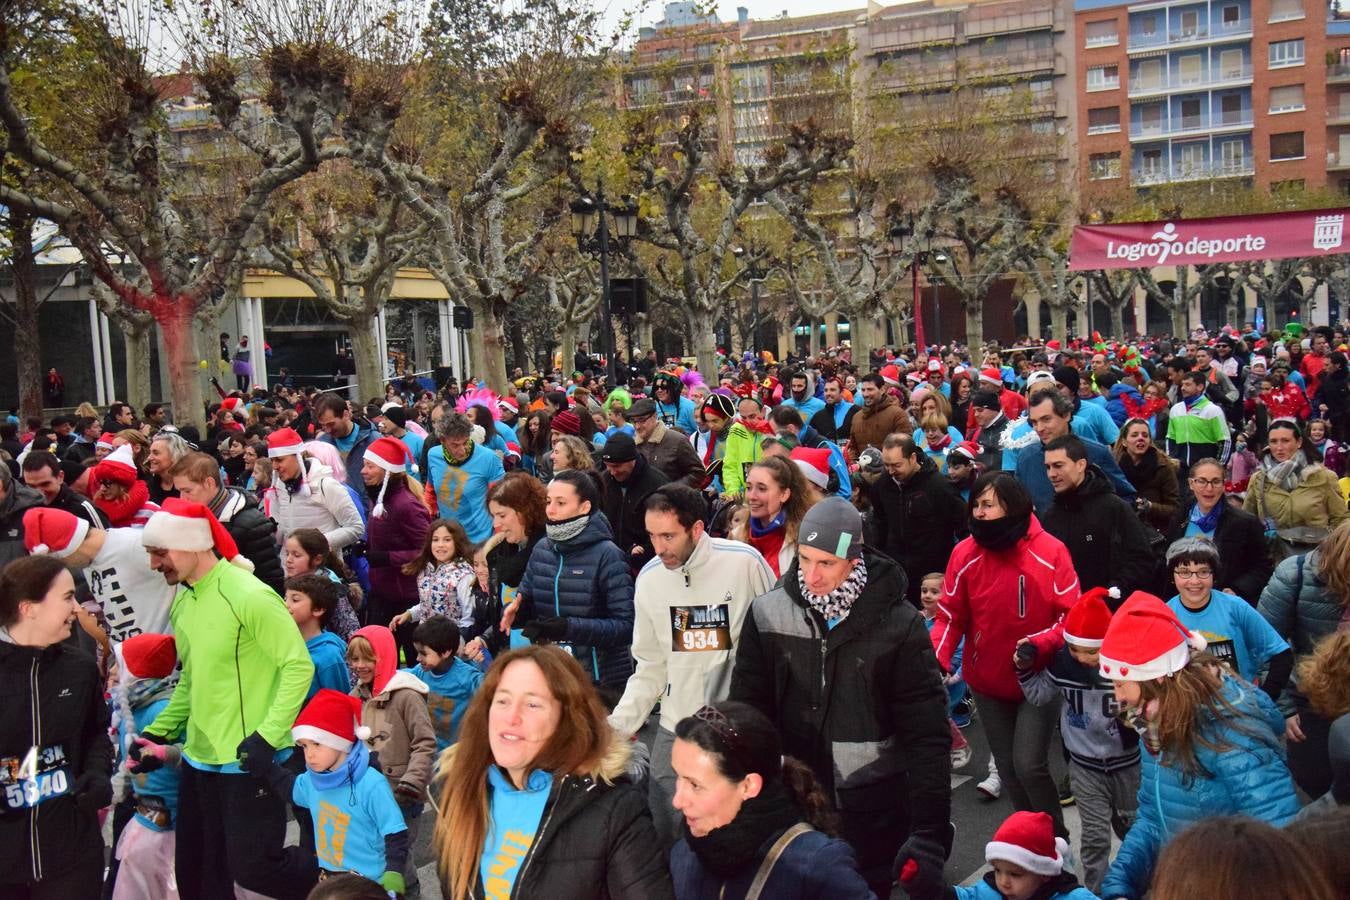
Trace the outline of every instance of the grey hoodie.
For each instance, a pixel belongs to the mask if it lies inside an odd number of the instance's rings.
[[[8,466],[0,464],[0,491],[4,492],[0,500],[0,566],[28,554],[24,545],[23,516],[28,509],[42,506],[45,500],[39,492],[14,480]]]

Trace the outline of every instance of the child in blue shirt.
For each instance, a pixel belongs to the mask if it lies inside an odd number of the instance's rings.
[[[320,573],[289,577],[285,583],[285,603],[303,638],[314,665],[314,673],[306,700],[313,698],[319,690],[326,688],[346,693],[353,687],[346,661],[346,646],[341,638],[324,627],[338,600],[339,585]]]
[[[328,873],[352,872],[378,882],[387,891],[401,895],[406,891],[402,872],[411,849],[408,834],[401,811],[386,778],[372,763],[364,741],[370,730],[359,725],[363,701],[348,694],[323,688],[304,706],[292,729],[292,736],[303,752],[307,769],[297,776],[273,762],[261,774],[281,796],[289,797],[295,806],[307,810],[313,821],[314,848],[319,868]],[[309,853],[311,848],[288,848],[286,853]]]
[[[952,674],[946,677],[945,681],[949,697],[949,714],[958,727],[964,728],[969,725],[971,718],[971,706],[969,702],[969,690],[961,675],[961,663],[964,640],[963,638],[952,658]],[[927,630],[931,631],[935,622],[936,611],[941,598],[944,575],[941,571],[923,576],[920,588],[921,610]]]
[[[432,616],[419,624],[412,635],[419,663],[407,671],[428,685],[427,706],[435,733],[438,753],[456,742],[464,710],[483,681],[483,672],[457,656],[460,646],[460,634],[457,625],[445,616]]]

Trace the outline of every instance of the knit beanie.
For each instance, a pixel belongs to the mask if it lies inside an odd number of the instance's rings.
[[[837,496],[830,496],[812,506],[804,516],[798,530],[798,546],[809,546],[841,558],[856,559],[861,557],[863,546],[862,519],[860,513],[849,501]]]

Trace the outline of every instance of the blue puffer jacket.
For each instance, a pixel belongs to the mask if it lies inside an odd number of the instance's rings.
[[[1284,718],[1264,692],[1225,675],[1222,696],[1243,714],[1238,726],[1210,721],[1201,727],[1207,739],[1227,747],[1224,753],[1196,744],[1197,762],[1214,777],[1199,776],[1187,783],[1181,771],[1143,746],[1138,818],[1129,831],[1101,886],[1100,897],[1140,900],[1148,888],[1158,854],[1164,844],[1193,823],[1212,816],[1243,814],[1283,827],[1300,810],[1280,741],[1284,731]]]
[[[1258,611],[1292,647],[1296,658],[1308,655],[1320,639],[1336,631],[1344,612],[1340,601],[1320,575],[1320,551],[1289,557],[1279,563],[1259,599]],[[1280,709],[1287,717],[1296,713],[1293,691],[1285,690],[1280,697]],[[1297,670],[1289,685],[1297,687]]]
[[[546,538],[539,541],[531,555],[518,591],[529,613],[523,618],[567,617],[568,629],[560,643],[570,644],[572,652],[599,685],[622,688],[632,673],[631,645],[634,616],[634,585],[625,554],[613,543],[611,527],[603,514],[595,511],[583,532],[573,539],[558,544]]]

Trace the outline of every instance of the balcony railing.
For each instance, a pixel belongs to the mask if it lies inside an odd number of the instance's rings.
[[[1146,166],[1131,172],[1131,182],[1138,186],[1144,186],[1172,182],[1205,180],[1215,178],[1248,177],[1254,175],[1254,159],[1244,158],[1239,160],[1231,160],[1212,163],[1190,164],[1178,164],[1168,168],[1164,166]]]
[[[1337,170],[1350,169],[1350,153],[1342,154],[1335,151],[1329,151],[1327,154],[1327,170]]]
[[[1226,40],[1252,34],[1252,21],[1248,18],[1231,22],[1215,24],[1200,23],[1193,27],[1174,27],[1166,31],[1157,31],[1151,34],[1130,34],[1128,50],[1132,51],[1176,45],[1189,45],[1202,42]]]
[[[1159,77],[1145,77],[1138,74],[1131,76],[1128,89],[1129,97],[1189,90],[1200,90],[1252,81],[1253,67],[1246,65],[1240,67],[1189,76],[1184,76],[1180,73],[1165,73]]]
[[[1350,109],[1343,109],[1334,107],[1327,110],[1327,125],[1350,125]]]
[[[1350,64],[1333,64],[1327,66],[1327,78],[1328,82],[1350,82]]]
[[[1238,112],[1175,116],[1157,121],[1132,123],[1130,131],[1130,140],[1142,140],[1185,135],[1229,128],[1250,127],[1254,121],[1251,109]]]

